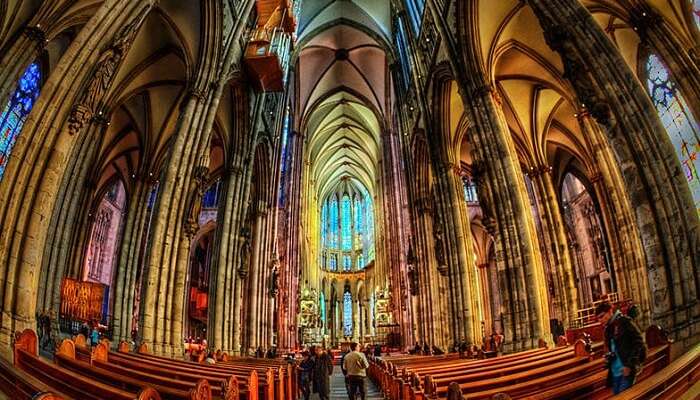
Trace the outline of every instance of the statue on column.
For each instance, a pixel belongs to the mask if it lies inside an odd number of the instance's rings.
[[[436,228],[434,232],[435,257],[438,264],[438,270],[442,275],[446,275],[448,269],[447,266],[445,255],[444,245],[442,237],[443,234],[440,228]]]
[[[271,262],[272,268],[270,279],[270,297],[276,297],[279,291],[279,262],[276,256]]]
[[[238,270],[239,278],[243,279],[247,276],[248,272],[250,252],[251,248],[248,228],[243,228],[241,232],[241,238],[243,239],[243,243],[241,245],[240,260],[240,264]]]
[[[418,272],[416,264],[416,258],[413,251],[412,244],[409,244],[409,247],[407,257],[407,270],[409,285],[409,290],[412,296],[416,296],[418,293],[418,288],[419,284],[418,277]]]

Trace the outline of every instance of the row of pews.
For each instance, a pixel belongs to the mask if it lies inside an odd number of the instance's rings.
[[[259,359],[243,357],[230,357],[225,361],[212,365],[172,359],[149,354],[146,346],[140,346],[136,353],[130,353],[128,343],[121,342],[117,351],[111,351],[107,340],[91,348],[87,346],[82,338],[64,339],[57,348],[53,363],[38,356],[38,341],[35,332],[29,329],[16,335],[14,346],[14,366],[0,358],[0,394],[4,393],[12,399],[74,399],[147,400],[168,399],[205,400],[214,399],[237,400],[284,400],[296,398],[297,389],[296,367],[281,360]],[[39,393],[47,397],[35,397]]]
[[[386,398],[397,400],[452,399],[607,399],[613,395],[605,386],[607,371],[605,366],[603,342],[592,343],[579,340],[573,345],[565,345],[552,348],[543,347],[494,358],[474,359],[459,358],[458,354],[449,354],[442,356],[395,356],[371,360],[368,375],[378,386]],[[668,394],[685,391],[700,378],[700,344],[674,362],[670,363],[670,342],[660,327],[652,326],[646,331],[647,357],[636,384],[623,399],[674,398]]]

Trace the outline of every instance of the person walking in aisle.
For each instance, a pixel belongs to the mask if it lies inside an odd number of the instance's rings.
[[[332,375],[333,369],[332,361],[327,351],[326,351],[320,347],[315,348],[316,357],[314,361],[313,374],[313,383],[314,393],[319,393],[319,400],[329,400],[330,394],[330,375]]]
[[[366,369],[370,366],[367,359],[363,353],[357,351],[358,344],[354,342],[350,344],[350,352],[344,357],[343,364],[343,368],[347,373],[349,389],[349,400],[355,400],[357,392],[360,391],[360,399],[365,400],[366,395],[365,386]]]
[[[597,319],[603,326],[605,330],[605,339],[608,352],[606,356],[608,369],[607,386],[612,387],[613,393],[617,394],[629,388],[634,384],[636,375],[640,372],[643,363],[646,357],[646,345],[639,329],[633,321],[618,310],[614,310],[610,302],[602,302],[596,308],[595,312]]]

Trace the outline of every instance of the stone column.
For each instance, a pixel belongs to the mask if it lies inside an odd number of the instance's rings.
[[[551,340],[549,321],[548,299],[545,276],[531,212],[527,209],[528,200],[513,143],[500,107],[500,98],[494,89],[483,82],[479,86],[475,81],[462,83],[463,90],[470,90],[471,95],[462,92],[462,98],[466,103],[466,109],[473,119],[475,127],[469,131],[474,160],[474,177],[477,182],[480,205],[483,211],[485,224],[493,226],[500,291],[504,297],[502,305],[505,348],[509,350],[518,350],[536,347],[539,339]]]
[[[264,267],[263,250],[263,235],[264,223],[268,208],[266,203],[260,203],[254,204],[255,210],[255,222],[253,226],[250,271],[250,282],[249,291],[244,302],[247,303],[247,324],[248,329],[246,341],[248,348],[254,351],[263,343],[259,343],[260,323],[260,317],[259,313],[260,305],[260,296],[265,295],[260,292],[259,286],[261,280],[262,268]]]
[[[9,356],[11,335],[17,330],[28,328],[35,329],[36,296],[43,257],[42,250],[48,231],[47,221],[54,205],[66,164],[75,143],[76,134],[84,133],[83,128],[97,110],[95,100],[101,100],[111,82],[143,19],[153,5],[152,1],[105,1],[74,40],[73,44],[65,53],[42,89],[42,93],[25,123],[21,134],[17,141],[0,185],[0,201],[5,207],[0,219],[0,275],[5,276],[5,284],[0,290],[0,296],[3,300],[0,327],[0,351]],[[99,80],[93,78],[97,72],[103,73]],[[106,49],[101,54],[93,49]],[[76,111],[78,105],[83,107]]]
[[[580,2],[576,0],[528,0],[529,4],[539,19],[549,46],[560,54],[565,68],[565,76],[572,84],[580,100],[602,126],[615,151],[635,215],[647,260],[647,274],[652,290],[646,296],[653,299],[653,320],[670,329],[677,338],[699,337],[700,333],[694,316],[700,313],[698,298],[700,280],[697,268],[700,263],[700,223],[689,188],[684,179],[679,161],[654,107],[645,91],[628,68],[617,50]]]
[[[593,149],[593,157],[598,171],[590,179],[601,209],[603,224],[607,234],[613,268],[613,277],[616,288],[622,297],[634,299],[639,304],[641,311],[640,321],[644,325],[649,325],[651,321],[651,303],[648,295],[649,290],[644,250],[639,239],[641,235],[637,227],[634,213],[630,203],[624,181],[612,148],[610,142],[606,139],[604,130],[595,122],[587,110],[581,110],[577,115],[584,137],[588,143],[588,147]]]
[[[541,240],[542,255],[549,258],[550,273],[553,281],[556,298],[549,301],[553,308],[559,313],[558,318],[567,326],[569,320],[575,317],[579,306],[578,294],[574,278],[574,270],[565,230],[565,225],[559,205],[559,195],[555,193],[551,175],[552,167],[546,166],[534,167],[527,172],[532,183],[542,235]]]

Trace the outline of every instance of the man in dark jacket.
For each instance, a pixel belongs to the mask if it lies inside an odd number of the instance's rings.
[[[605,328],[605,342],[608,349],[607,358],[607,366],[608,370],[607,385],[613,389],[613,393],[617,394],[632,386],[636,376],[640,372],[646,353],[646,347],[640,331],[633,321],[618,310],[614,310],[610,303],[602,302],[596,308],[596,316],[598,320]]]
[[[313,374],[313,382],[314,392],[319,394],[319,400],[328,400],[330,396],[330,375],[332,375],[333,369],[332,361],[328,353],[320,347],[316,347],[316,357],[314,361]]]

